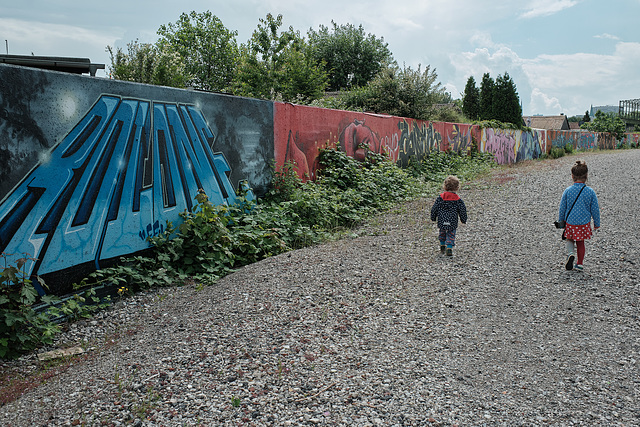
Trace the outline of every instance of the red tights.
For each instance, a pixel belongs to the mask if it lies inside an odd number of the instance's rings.
[[[579,265],[583,265],[583,262],[585,254],[585,244],[584,240],[577,240],[575,241],[577,252],[577,260],[576,264]]]

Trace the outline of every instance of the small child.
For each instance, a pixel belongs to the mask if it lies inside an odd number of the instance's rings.
[[[440,252],[449,256],[452,256],[452,249],[455,244],[456,231],[458,224],[458,217],[464,225],[467,221],[467,214],[466,207],[463,201],[456,193],[459,189],[460,185],[459,179],[454,176],[448,176],[445,180],[443,186],[444,192],[437,197],[431,210],[431,220],[436,222],[439,229]]]
[[[571,170],[572,177],[574,184],[564,190],[560,203],[558,217],[560,221],[564,220],[566,223],[564,235],[566,239],[567,260],[565,266],[566,270],[583,271],[583,262],[585,254],[585,241],[592,237],[591,221],[593,217],[594,228],[598,229],[600,225],[600,215],[598,199],[594,190],[585,184],[588,174],[588,167],[584,161],[578,160]],[[577,248],[577,261],[574,268],[574,241]]]

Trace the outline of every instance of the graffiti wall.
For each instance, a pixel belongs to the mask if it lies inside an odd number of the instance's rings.
[[[640,143],[640,133],[626,133],[624,137],[623,144],[627,145],[628,146],[633,145],[634,147],[638,147]]]
[[[274,149],[276,165],[281,166],[288,162],[294,162],[302,178],[314,179],[319,149],[337,147],[356,159],[363,159],[365,154],[364,146],[377,153],[387,153],[399,166],[406,166],[411,158],[419,160],[431,152],[450,150],[463,153],[471,147],[472,139],[478,132],[478,128],[472,125],[425,121],[381,115],[326,109],[282,103],[275,103],[274,130]]]
[[[480,151],[485,152],[493,153],[498,164],[507,164],[527,160],[537,159],[547,151],[546,136],[544,131],[535,129],[529,132],[524,132],[520,130],[511,130],[487,128],[481,129],[481,138]]]
[[[558,147],[563,148],[568,144],[577,150],[610,149],[616,149],[616,141],[612,134],[594,132],[583,130],[566,131],[552,130],[547,130],[546,133],[551,147]]]
[[[269,102],[100,79],[0,65],[0,249],[11,261],[26,255],[32,258],[26,267],[29,274],[42,276],[54,294],[69,291],[71,283],[123,256],[143,251],[149,247],[146,238],[162,232],[167,221],[179,222],[181,211],[192,208],[197,190],[202,188],[215,204],[234,203],[239,182],[246,179],[250,186],[259,191],[267,186],[271,178],[269,162],[273,157],[273,104]]]
[[[0,250],[11,262],[26,255],[32,258],[26,267],[29,274],[42,276],[55,294],[68,292],[72,283],[126,255],[148,250],[147,238],[162,233],[167,222],[179,223],[181,211],[192,209],[196,193],[202,188],[215,204],[234,203],[240,183],[246,181],[250,197],[264,195],[271,181],[273,161],[278,168],[291,161],[303,179],[315,178],[320,147],[339,148],[355,159],[364,159],[365,149],[388,154],[401,168],[436,151],[467,152],[475,143],[481,151],[492,153],[500,164],[536,159],[553,147],[571,144],[577,149],[616,148],[616,141],[610,135],[587,132],[522,131],[480,128],[469,124],[433,122],[391,116],[326,109],[125,82],[0,64]]]

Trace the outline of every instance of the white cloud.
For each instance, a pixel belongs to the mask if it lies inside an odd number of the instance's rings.
[[[619,100],[640,98],[640,74],[636,72],[640,67],[640,43],[618,42],[614,51],[606,55],[587,53],[580,53],[557,55],[539,55],[533,59],[522,58],[514,51],[507,47],[498,45],[492,48],[481,48],[449,56],[450,63],[455,69],[455,75],[446,83],[447,87],[463,87],[469,76],[474,76],[478,85],[482,75],[487,72],[494,78],[507,71],[516,83],[525,114],[558,114],[562,112],[568,115],[581,114],[592,105],[617,105]]]
[[[112,44],[115,39],[113,35],[90,30],[76,26],[35,22],[30,22],[14,19],[6,19],[0,18],[0,27],[2,31],[3,38],[8,40],[10,54],[31,54],[46,56],[78,56],[87,55],[87,52],[95,52],[96,47],[102,50],[108,45]],[[72,54],[68,52],[78,52],[78,54]]]
[[[469,42],[473,45],[481,47],[494,47],[495,45],[492,39],[491,34],[487,31],[477,31],[470,37]]]
[[[614,35],[608,34],[609,33],[604,33],[600,35],[595,35],[594,38],[602,39],[619,40],[620,40],[620,38]]]
[[[519,16],[526,19],[552,15],[561,11],[572,7],[579,3],[579,0],[533,0],[529,6],[527,11]]]
[[[557,97],[547,95],[547,94],[542,92],[539,88],[534,88],[531,93],[529,104],[529,111],[538,112],[542,111],[546,112],[550,115],[556,115],[562,112],[562,106],[560,102]],[[550,112],[556,112],[554,113],[549,113]]]

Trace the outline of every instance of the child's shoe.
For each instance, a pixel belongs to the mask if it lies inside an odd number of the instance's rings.
[[[567,271],[570,271],[574,269],[574,262],[575,258],[573,254],[572,254],[568,256],[567,261],[565,267]]]
[[[454,255],[452,253],[452,248],[446,248],[446,256],[450,256]]]
[[[578,272],[582,272],[583,270],[583,265],[581,265],[577,264],[576,266],[575,264],[574,270]]]
[[[444,245],[440,245],[440,250],[441,254],[445,254],[446,246]]]

